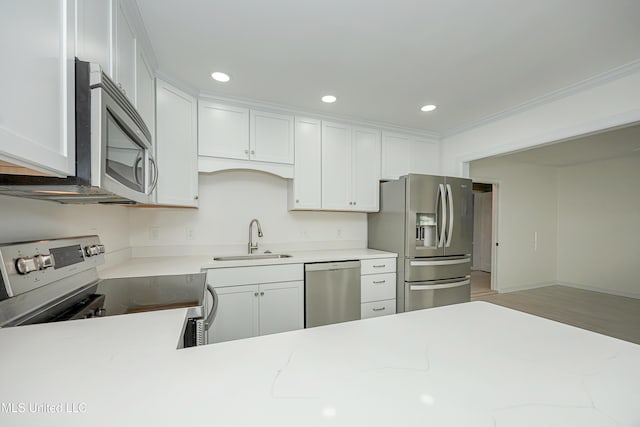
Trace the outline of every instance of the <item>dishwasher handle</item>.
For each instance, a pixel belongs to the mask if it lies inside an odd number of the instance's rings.
[[[337,261],[333,262],[326,262],[305,264],[305,272],[322,271],[338,271],[348,269],[356,269],[360,268],[360,261]]]

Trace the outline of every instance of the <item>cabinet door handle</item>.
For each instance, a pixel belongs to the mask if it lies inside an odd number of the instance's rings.
[[[262,291],[261,293],[260,291],[260,296],[264,296],[264,291]]]
[[[255,292],[254,295],[256,297],[260,294],[257,292]]]
[[[371,309],[374,311],[381,311],[385,310],[386,307],[382,306],[384,307],[376,308]]]
[[[386,282],[386,280],[382,280],[378,281],[373,281],[373,284],[382,284]]]
[[[245,149],[244,152],[245,154],[249,154],[249,150],[247,149]]]
[[[255,155],[255,150],[251,150],[251,154],[254,155]]]

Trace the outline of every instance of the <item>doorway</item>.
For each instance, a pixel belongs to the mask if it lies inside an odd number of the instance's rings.
[[[496,212],[497,206],[497,184],[473,181],[473,242],[471,276],[471,299],[498,293],[495,289],[494,271],[495,243]]]

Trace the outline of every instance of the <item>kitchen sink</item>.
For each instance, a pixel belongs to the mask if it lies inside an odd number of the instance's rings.
[[[249,255],[226,256],[214,257],[214,261],[239,261],[249,260],[272,259],[276,259],[289,258],[292,256],[288,254],[253,254]]]

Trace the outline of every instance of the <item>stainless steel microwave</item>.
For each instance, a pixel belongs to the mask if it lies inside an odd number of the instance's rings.
[[[152,195],[158,180],[158,169],[154,159],[151,133],[131,102],[112,80],[102,71],[99,65],[76,60],[75,79],[76,109],[75,113],[76,157],[76,175],[64,178],[41,176],[15,175],[0,175],[0,194],[57,201],[63,203],[137,203],[148,204],[153,202]]]

